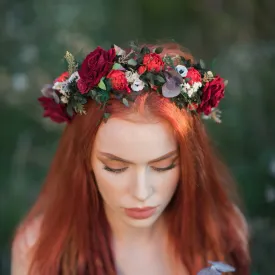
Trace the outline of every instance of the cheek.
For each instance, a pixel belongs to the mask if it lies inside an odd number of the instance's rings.
[[[112,204],[117,202],[123,198],[127,192],[127,186],[124,184],[126,180],[123,176],[124,175],[119,175],[113,174],[103,169],[102,165],[99,164],[94,166],[93,165],[93,169],[97,185],[100,193],[104,201]]]
[[[155,190],[159,197],[160,197],[165,200],[170,200],[174,193],[178,184],[180,178],[180,174],[179,169],[178,167],[169,172],[161,174],[160,172],[159,176],[158,174],[159,180],[156,180],[155,189]]]

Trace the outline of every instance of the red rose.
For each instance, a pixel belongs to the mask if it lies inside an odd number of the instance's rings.
[[[81,80],[82,84],[78,86],[80,93],[84,94],[97,85],[102,77],[107,75],[113,64],[116,54],[114,48],[109,49],[111,50],[106,51],[100,47],[97,47],[94,51],[88,54],[84,60],[78,72]]]
[[[41,97],[37,99],[43,107],[44,108],[44,112],[43,116],[45,117],[49,117],[52,121],[59,123],[68,122],[70,121],[70,117],[67,115],[66,110],[64,105],[58,104],[55,102],[53,98]]]
[[[201,82],[202,80],[200,73],[195,69],[193,67],[188,69],[188,74],[187,72],[186,78],[187,78],[191,79],[187,82],[191,85],[193,85],[194,83],[195,82]]]
[[[153,71],[158,72],[162,70],[164,66],[164,63],[162,59],[158,54],[154,53],[149,53],[151,54],[145,54],[143,58],[143,64],[148,71]]]
[[[197,110],[199,112],[204,112],[205,115],[209,115],[211,113],[211,109],[217,107],[220,101],[224,96],[224,92],[225,88],[224,81],[220,76],[216,76],[212,81],[206,83],[202,90],[203,93],[202,96],[201,102]]]
[[[128,86],[128,83],[126,78],[125,73],[119,70],[112,70],[107,76],[111,81],[112,88],[115,90],[120,91],[127,91],[129,94],[131,90],[130,89]]]
[[[146,70],[146,66],[143,65],[139,67],[138,70],[137,70],[139,75],[142,75]]]
[[[65,72],[63,73],[59,76],[59,77],[54,80],[54,83],[59,82],[63,82],[69,78],[69,72]]]

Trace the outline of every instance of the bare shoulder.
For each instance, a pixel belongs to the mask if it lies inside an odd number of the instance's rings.
[[[38,217],[32,221],[25,227],[19,229],[14,239],[12,244],[11,267],[11,275],[27,275],[28,271],[32,258],[31,252],[39,236],[41,223],[42,221],[42,217]]]

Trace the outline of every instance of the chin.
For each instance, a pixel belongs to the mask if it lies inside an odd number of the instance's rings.
[[[160,217],[162,213],[158,214],[157,214],[145,219],[136,219],[126,216],[124,220],[125,223],[132,227],[140,228],[144,228],[151,227],[155,224]]]

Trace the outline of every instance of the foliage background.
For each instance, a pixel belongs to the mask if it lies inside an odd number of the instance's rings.
[[[108,48],[113,43],[125,47],[128,41],[134,39],[150,42],[175,40],[190,50],[195,56],[203,59],[229,80],[229,89],[221,107],[223,111],[223,124],[219,125],[207,124],[214,141],[238,182],[240,192],[246,207],[246,216],[249,221],[251,232],[252,274],[273,275],[275,271],[275,107],[275,2],[271,0],[195,0],[191,1],[173,0],[168,1],[160,0],[46,0],[1,0],[0,7],[0,84],[0,119],[1,123],[0,138],[0,273],[5,275],[10,273],[10,241],[15,226],[33,202],[46,174],[48,166],[56,148],[62,129],[41,118],[42,111],[36,102],[41,86],[45,83],[49,83],[63,70],[62,59],[66,50],[76,53],[82,52],[87,53],[98,45]]]

